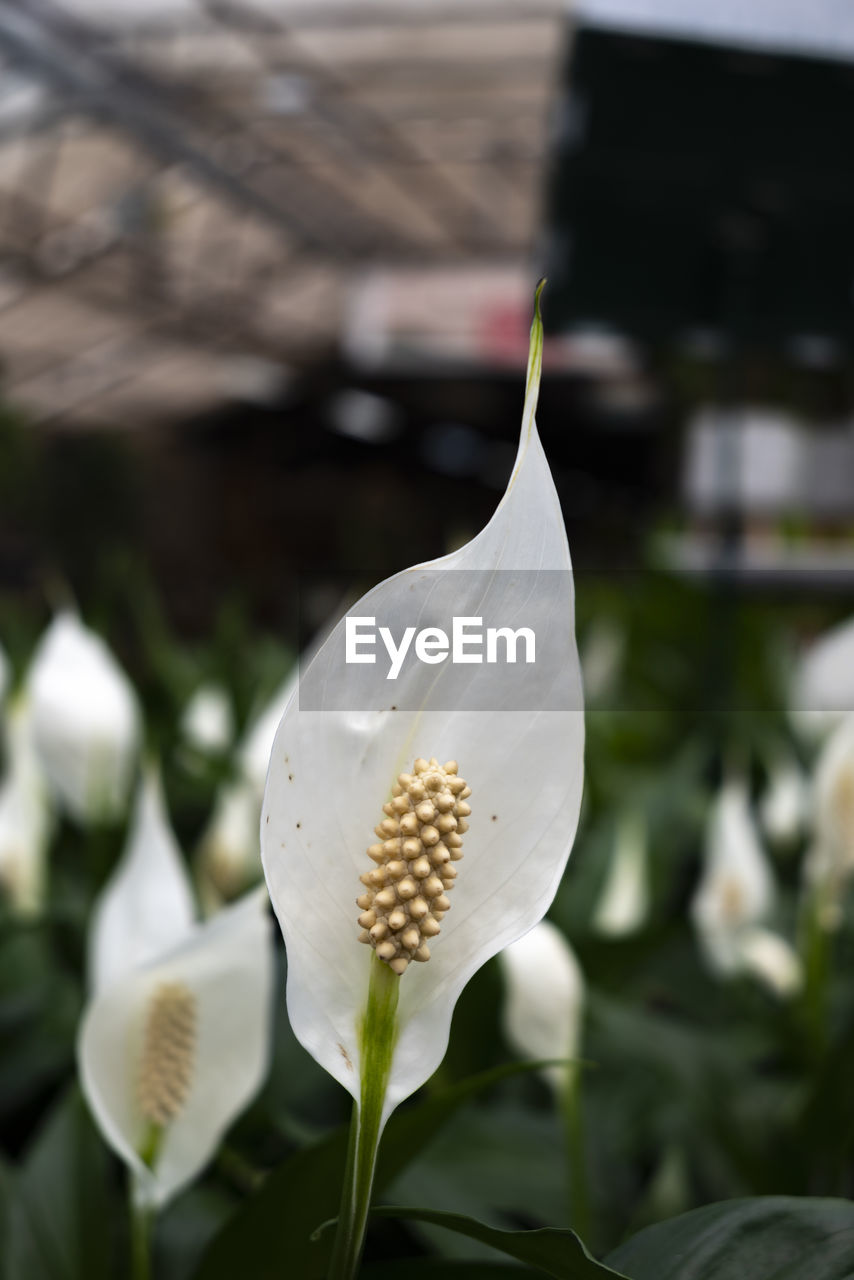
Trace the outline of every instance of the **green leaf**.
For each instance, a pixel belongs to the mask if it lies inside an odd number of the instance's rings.
[[[778,1196],[735,1200],[707,1206],[645,1229],[608,1256],[607,1263],[626,1272],[635,1280],[731,1280],[736,1277],[752,1280],[846,1280],[854,1274],[854,1203],[839,1199],[816,1199]]]
[[[210,1244],[195,1275],[195,1280],[223,1280],[239,1273],[244,1280],[281,1280],[281,1258],[288,1257],[289,1273],[303,1280],[324,1276],[334,1233],[326,1230],[317,1242],[310,1237],[316,1227],[337,1215],[347,1147],[347,1130],[342,1127],[314,1146],[291,1156],[268,1177],[260,1191],[248,1200]],[[382,1190],[435,1136],[440,1126],[465,1102],[508,1076],[535,1069],[539,1063],[510,1063],[473,1076],[392,1115],[381,1140],[374,1190]]]
[[[546,1228],[530,1231],[510,1231],[500,1230],[459,1214],[413,1208],[401,1208],[384,1206],[374,1210],[374,1216],[397,1218],[428,1223],[445,1228],[481,1242],[523,1262],[531,1264],[557,1280],[600,1280],[604,1276],[618,1276],[621,1274],[595,1260],[575,1233],[567,1228]]]
[[[460,1213],[496,1227],[578,1226],[570,1219],[566,1180],[566,1156],[561,1129],[550,1110],[538,1111],[497,1101],[489,1106],[468,1105],[436,1138],[418,1160],[384,1190],[383,1202]],[[413,1224],[414,1235],[429,1244],[429,1253],[440,1252],[445,1259],[494,1259],[485,1245],[431,1226]]]
[[[4,1262],[6,1280],[98,1280],[109,1275],[111,1247],[110,1222],[115,1219],[108,1201],[109,1158],[87,1112],[78,1088],[73,1086],[54,1109],[27,1155],[24,1166],[12,1181]]]

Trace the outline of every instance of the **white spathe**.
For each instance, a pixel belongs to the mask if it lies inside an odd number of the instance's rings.
[[[745,930],[740,947],[744,970],[757,978],[775,995],[781,999],[792,998],[803,988],[804,976],[802,963],[798,954],[785,938],[763,926],[756,926]]]
[[[626,633],[613,620],[597,619],[588,627],[580,652],[585,698],[589,704],[594,703],[604,705],[616,695],[624,662],[627,640]]]
[[[578,1058],[585,1001],[585,985],[583,975],[574,952],[562,932],[549,920],[541,920],[526,934],[501,952],[499,958],[506,982],[506,996],[503,1012],[503,1024],[507,1040],[520,1055],[534,1059],[573,1059]],[[551,1086],[559,1090],[566,1084],[566,1071],[556,1064],[543,1070]]]
[[[739,778],[726,781],[712,804],[707,823],[703,874],[691,906],[692,917],[705,953],[712,967],[722,973],[734,973],[741,967],[739,943],[743,929],[764,919],[774,904],[774,885],[770,866],[760,843],[750,811],[746,784]]]
[[[834,627],[814,640],[801,654],[794,676],[792,695],[792,711],[795,724],[806,736],[822,737],[854,712],[854,617]]]
[[[350,612],[357,616],[375,616],[398,636],[411,621],[410,591],[429,573],[454,575],[456,616],[488,615],[492,590],[500,591],[505,616],[520,625],[529,599],[532,573],[555,571],[548,627],[568,640],[572,658],[553,671],[546,660],[534,665],[537,693],[525,710],[505,709],[502,665],[465,667],[490,710],[467,710],[448,703],[444,682],[448,663],[419,704],[423,682],[415,663],[405,668],[383,704],[354,711],[301,709],[297,698],[289,703],[275,738],[262,814],[261,839],[265,874],[288,951],[288,1009],[294,1032],[309,1052],[358,1099],[360,1090],[359,1018],[365,1005],[372,951],[357,941],[359,875],[372,867],[366,853],[398,772],[411,769],[417,756],[456,761],[471,790],[472,815],[450,909],[427,963],[412,965],[400,980],[397,1039],[382,1119],[434,1072],[446,1051],[453,1006],[470,977],[491,957],[530,929],[545,913],[558,887],[575,834],[582,791],[584,724],[579,666],[574,641],[574,597],[569,553],[560,505],[533,419],[540,368],[534,360],[528,384],[519,451],[507,490],[491,521],[471,542],[444,558],[398,573],[369,592]],[[342,620],[311,664],[340,680],[332,655],[344,654]],[[555,690],[567,682],[572,686],[571,710],[556,709]]]
[[[690,909],[705,959],[712,970],[727,978],[748,972],[759,979],[777,996],[792,996],[801,986],[800,960],[789,942],[763,925],[775,902],[775,887],[770,864],[762,848],[751,813],[746,783],[739,777],[726,781],[712,804],[707,825],[704,870]]]
[[[201,754],[221,754],[229,748],[234,735],[234,718],[231,701],[227,691],[221,685],[210,683],[199,686],[187,704],[181,718],[181,732],[188,743]]]
[[[126,846],[117,866],[94,907],[89,933],[89,964],[90,984],[95,992],[101,992],[127,974],[183,941],[193,927],[196,915],[191,885],[181,852],[167,816],[159,777],[154,769],[148,769],[140,783]]]
[[[809,806],[809,789],[802,771],[794,759],[781,759],[776,762],[770,772],[767,789],[760,802],[760,818],[763,830],[769,839],[778,844],[789,844],[802,834],[808,816]]]
[[[48,787],[34,746],[30,708],[26,697],[22,695],[14,700],[8,709],[6,724],[7,771],[0,785],[0,886],[12,909],[24,916],[40,911],[44,901],[47,852],[53,824]]]
[[[614,850],[605,883],[593,916],[593,930],[605,936],[615,938],[626,936],[641,928],[646,920],[649,909],[648,841],[646,822],[642,813],[632,810],[620,816]]]
[[[299,667],[295,668],[251,722],[236,751],[236,777],[220,786],[211,817],[199,843],[197,869],[202,904],[207,914],[217,910],[223,901],[233,897],[261,874],[259,824],[266,776],[275,734],[284,712],[297,687]]]
[[[243,777],[222,785],[218,793],[213,813],[199,846],[197,868],[205,907],[208,911],[217,909],[223,900],[231,899],[262,875],[258,826],[260,813],[260,806],[254,784]]]
[[[837,727],[824,745],[815,769],[812,800],[813,840],[806,859],[804,870],[806,882],[817,896],[819,919],[826,928],[837,928],[842,921],[842,901],[845,888],[854,870],[854,714]]]
[[[85,626],[73,612],[63,612],[54,619],[39,642],[26,682],[31,701],[35,738],[49,782],[62,803],[75,818],[84,823],[114,819],[124,811],[135,768],[140,738],[140,714],[133,688],[103,640]]]
[[[94,996],[85,1013],[78,1038],[78,1061],[83,1092],[105,1139],[134,1172],[137,1202],[159,1209],[194,1178],[215,1152],[226,1130],[259,1088],[269,1068],[274,959],[266,891],[257,889],[187,935],[183,943],[145,966],[129,971]],[[159,988],[176,983],[191,996],[195,1006],[195,1039],[190,1086],[183,1107],[166,1127],[152,1168],[139,1155],[147,1134],[138,1096],[140,1063],[147,1014]]]

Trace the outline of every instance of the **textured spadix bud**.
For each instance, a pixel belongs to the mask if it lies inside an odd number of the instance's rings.
[[[162,983],[154,992],[147,1011],[139,1073],[138,1094],[141,1112],[150,1123],[161,1128],[174,1120],[185,1104],[193,1078],[196,1047],[196,1001],[194,995],[181,982]]]
[[[462,836],[468,828],[470,787],[458,775],[455,760],[441,766],[436,758],[415,760],[412,774],[401,773],[392,791],[393,799],[382,807],[386,817],[374,830],[381,842],[370,846],[367,854],[378,866],[359,877],[368,890],[355,901],[362,910],[359,920],[362,931],[359,940],[374,947],[379,958],[387,962],[393,971],[402,975],[412,959],[423,963],[431,957],[426,940],[440,933],[440,922],[451,905],[445,894],[453,887],[457,872],[452,863],[462,858]]]

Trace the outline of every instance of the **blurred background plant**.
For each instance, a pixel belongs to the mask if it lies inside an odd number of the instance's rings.
[[[270,744],[303,653],[341,604],[392,572],[456,546],[485,523],[507,481],[518,431],[532,284],[545,266],[547,345],[539,424],[564,511],[576,572],[577,624],[588,704],[585,801],[577,841],[550,918],[574,952],[585,990],[571,1079],[580,1135],[570,1161],[557,1091],[537,1073],[504,1070],[525,1048],[505,1036],[506,979],[494,961],[463,992],[443,1067],[391,1128],[379,1185],[386,1201],[466,1212],[496,1227],[566,1224],[582,1170],[590,1246],[602,1254],[648,1223],[738,1195],[852,1196],[854,736],[854,447],[850,307],[852,190],[845,167],[854,31],[831,3],[744,4],[737,15],[697,2],[590,0],[576,6],[473,0],[454,6],[247,1],[0,3],[0,647],[3,753],[0,787],[0,1249],[9,1280],[125,1275],[129,1229],[123,1176],[80,1099],[75,1064],[93,907],[120,861],[142,761],[158,760],[167,811],[201,912],[212,918],[260,880],[257,827]],[[153,1237],[155,1272],[166,1280],[264,1274],[290,1250],[294,1275],[316,1275],[317,1257],[293,1241],[336,1211],[347,1106],[342,1093],[295,1042],[284,1015],[284,953],[279,945],[271,1072],[195,1182],[162,1210]],[[372,1229],[366,1269],[414,1255],[494,1260],[490,1247],[427,1223],[380,1221]],[[555,994],[555,1026],[569,1046],[572,1013]]]

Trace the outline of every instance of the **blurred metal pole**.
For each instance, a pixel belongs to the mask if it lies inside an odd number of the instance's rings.
[[[162,105],[162,93],[153,83],[146,93],[142,74],[134,67],[132,75],[124,76],[121,62],[100,52],[93,32],[91,41],[84,39],[86,28],[75,22],[73,32],[64,16],[43,0],[28,0],[27,11],[21,9],[16,0],[0,0],[0,44],[13,58],[44,76],[56,87],[72,96],[82,112],[115,122],[164,163],[186,165],[200,181],[213,188],[238,207],[253,211],[281,232],[309,247],[329,253],[329,244],[301,219],[240,180],[203,150],[185,139],[186,129],[181,117]]]

